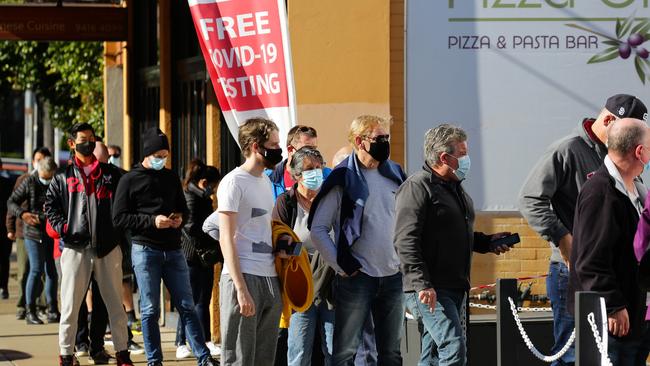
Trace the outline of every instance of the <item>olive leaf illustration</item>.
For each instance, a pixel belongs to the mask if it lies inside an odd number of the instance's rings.
[[[647,48],[643,47],[643,44],[650,39],[650,18],[636,18],[634,13],[627,18],[617,18],[615,26],[615,30],[616,38],[578,24],[566,24],[566,26],[574,28],[594,34],[605,39],[600,42],[605,45],[609,46],[599,53],[591,57],[586,64],[591,64],[609,61],[616,59],[619,57],[624,60],[629,58],[634,51],[634,63],[635,69],[642,83],[645,85],[646,81],[650,81],[650,62],[649,58],[650,54]]]

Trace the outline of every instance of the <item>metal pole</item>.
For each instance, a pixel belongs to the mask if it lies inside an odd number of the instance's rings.
[[[576,331],[575,348],[575,366],[592,366],[601,364],[601,356],[598,350],[591,326],[587,319],[588,314],[593,312],[595,316],[595,321],[601,337],[605,339],[607,334],[602,334],[604,330],[601,325],[603,320],[600,304],[600,295],[596,292],[577,292],[575,296],[575,327]]]
[[[517,366],[522,364],[518,362],[517,352],[514,352],[514,347],[519,342],[518,338],[517,327],[510,308],[509,297],[517,302],[517,283],[516,279],[497,279],[497,366]]]

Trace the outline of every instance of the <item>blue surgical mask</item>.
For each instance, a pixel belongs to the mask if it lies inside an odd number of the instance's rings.
[[[317,191],[321,186],[323,182],[323,174],[322,169],[314,169],[310,170],[304,171],[301,173],[303,178],[302,183],[304,187],[312,191]]]
[[[471,163],[469,155],[465,155],[460,158],[458,158],[452,155],[449,155],[457,159],[458,163],[458,167],[454,172],[455,175],[458,179],[460,181],[464,180],[467,176],[468,174],[470,169]]]
[[[41,184],[45,185],[49,185],[52,179],[46,179],[39,177],[39,182],[40,180]]]
[[[167,160],[167,158],[159,158],[155,157],[151,156],[153,157],[149,157],[149,162],[151,166],[152,169],[156,170],[160,170],[164,168]]]

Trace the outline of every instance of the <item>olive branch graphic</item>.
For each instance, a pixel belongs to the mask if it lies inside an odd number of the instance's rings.
[[[617,18],[615,32],[617,37],[613,37],[577,24],[565,24],[567,26],[594,34],[605,39],[601,42],[609,47],[601,52],[591,57],[586,64],[591,64],[609,61],[613,60],[619,57],[624,60],[629,58],[634,51],[634,63],[636,71],[642,83],[645,85],[646,81],[650,81],[650,67],[649,52],[647,48],[643,47],[644,42],[650,40],[650,18],[636,18],[633,13],[631,16],[625,19]]]

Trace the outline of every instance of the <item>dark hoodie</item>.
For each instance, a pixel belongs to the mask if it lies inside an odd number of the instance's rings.
[[[181,230],[172,228],[158,229],[155,225],[155,216],[160,215],[168,216],[172,213],[181,213],[186,219],[187,207],[180,179],[173,171],[165,168],[158,170],[144,168],[140,163],[122,178],[117,189],[113,210],[113,222],[116,227],[130,231],[134,243],[145,245],[160,250],[171,250],[180,249]]]

